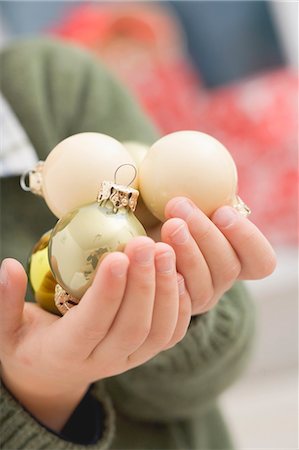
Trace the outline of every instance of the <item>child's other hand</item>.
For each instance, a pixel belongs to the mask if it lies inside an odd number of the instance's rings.
[[[268,241],[255,225],[246,218],[241,216],[234,208],[227,206],[219,208],[213,215],[211,220],[196,207],[191,200],[181,197],[176,197],[168,202],[165,212],[169,220],[162,226],[161,235],[163,241],[171,245],[175,251],[177,262],[177,270],[184,277],[187,289],[190,295],[192,303],[192,314],[198,314],[210,310],[237,279],[257,279],[265,277],[272,273],[275,268],[276,260],[274,252]]]
[[[121,373],[146,361],[161,351],[176,344],[185,334],[191,318],[191,302],[188,292],[184,288],[184,280],[176,274],[175,254],[172,248],[164,243],[154,243],[149,237],[137,237],[128,244],[124,253],[116,252],[108,255],[102,262],[97,272],[93,283],[79,303],[61,318],[48,313],[35,304],[24,302],[27,278],[23,268],[16,260],[10,259],[4,261],[1,268],[0,301],[1,314],[0,325],[0,354],[3,380],[7,387],[24,406],[42,422],[52,429],[59,430],[93,381]]]

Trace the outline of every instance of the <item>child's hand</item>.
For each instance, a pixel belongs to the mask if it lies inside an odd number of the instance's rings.
[[[4,261],[1,268],[1,291],[0,352],[3,380],[7,387],[30,412],[52,429],[60,429],[93,381],[121,373],[146,361],[161,351],[177,343],[185,335],[191,316],[191,302],[182,277],[178,278],[175,268],[175,255],[173,249],[165,243],[155,243],[148,237],[139,237],[132,240],[127,246],[124,253],[117,252],[109,255],[103,260],[97,272],[93,283],[79,303],[60,319],[44,311],[35,304],[24,303],[26,284],[26,276],[22,267],[17,261],[10,259]]]
[[[224,292],[228,290],[237,279],[257,279],[265,277],[273,272],[276,262],[274,251],[267,240],[254,224],[246,218],[241,216],[234,208],[227,206],[219,208],[214,214],[211,220],[204,214],[188,199],[181,197],[170,200],[166,207],[166,217],[170,218],[163,226],[161,232],[162,240],[170,244],[175,251],[177,260],[177,271],[183,275],[192,303],[192,314],[198,314],[210,310],[217,302]]]

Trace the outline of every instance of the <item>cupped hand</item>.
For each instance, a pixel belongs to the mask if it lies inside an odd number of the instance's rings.
[[[275,268],[276,260],[274,252],[268,241],[255,225],[232,207],[224,206],[215,211],[210,220],[189,198],[177,197],[169,201],[166,207],[165,214],[168,219],[161,228],[161,239],[172,246],[176,254],[177,270],[184,278],[186,286],[192,302],[192,314],[198,314],[206,312],[212,308],[226,291],[231,287],[236,280],[252,280],[265,277],[272,273]]]
[[[41,399],[34,404],[41,405],[45,395],[49,402],[56,398],[71,398],[73,392],[78,392],[82,396],[89,384],[96,380],[121,373],[148,360],[161,351],[176,344],[185,335],[191,316],[191,302],[182,277],[177,275],[174,250],[165,243],[156,243],[147,237],[137,237],[128,244],[124,253],[119,252],[111,253],[100,264],[92,284],[77,306],[68,311],[66,315],[60,318],[44,311],[36,304],[24,303],[27,278],[23,268],[16,260],[8,259],[3,262],[1,269],[1,282],[0,357],[4,382],[14,395],[34,414],[43,416],[44,412],[39,410],[37,414],[32,399]]]

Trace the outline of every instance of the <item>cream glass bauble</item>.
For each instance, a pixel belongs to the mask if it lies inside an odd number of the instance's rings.
[[[165,220],[164,213],[165,206],[170,199],[176,196],[184,196],[190,198],[208,217],[219,207],[223,205],[233,205],[238,203],[237,193],[237,170],[232,157],[228,151],[219,141],[207,134],[196,131],[179,131],[167,135],[158,140],[148,151],[139,168],[139,189],[147,208],[161,221]]]
[[[126,164],[117,173],[117,183],[126,185],[130,183],[134,175],[131,165],[134,165],[134,160],[122,144],[112,137],[99,133],[88,132],[74,135],[67,138],[59,143],[50,153],[44,163],[42,169],[42,193],[48,206],[53,213],[59,218],[75,208],[84,204],[95,201],[100,183],[105,180],[114,180],[116,171],[121,165]],[[138,184],[136,179],[131,183],[134,187]]]
[[[146,229],[150,228],[154,226],[160,222],[149,210],[146,206],[142,198],[142,195],[140,195],[138,201],[137,207],[135,213],[136,217],[137,217]],[[137,166],[138,170],[150,147],[138,142],[134,141],[127,141],[122,143],[130,154],[134,160]],[[139,179],[139,172],[138,174],[137,183],[140,184]]]

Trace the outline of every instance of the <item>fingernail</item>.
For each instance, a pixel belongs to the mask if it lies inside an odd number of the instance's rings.
[[[156,268],[158,272],[163,273],[170,273],[173,271],[174,267],[174,261],[173,254],[170,252],[165,252],[157,257],[156,260]]]
[[[121,277],[125,275],[127,270],[128,265],[126,261],[122,260],[123,261],[115,261],[110,264],[110,270],[111,272],[114,276]]]
[[[183,244],[187,241],[189,237],[189,233],[187,228],[186,225],[181,225],[177,230],[170,235],[171,242],[177,245],[179,245]]]
[[[134,258],[137,263],[141,265],[147,265],[153,262],[154,255],[154,251],[153,247],[147,246],[142,246],[144,247],[140,247],[135,251]]]
[[[221,228],[227,228],[234,224],[238,218],[239,214],[234,208],[227,206],[225,206],[220,208],[214,213],[213,217],[213,221],[215,225]]]
[[[185,290],[185,285],[183,277],[178,283],[179,294],[180,296],[184,294]]]
[[[1,265],[0,274],[0,282],[2,286],[5,286],[7,283],[7,272],[6,265],[5,261],[2,261]]]
[[[172,211],[172,214],[173,216],[181,218],[185,220],[189,218],[193,212],[194,211],[193,207],[188,200],[179,200],[175,205]]]

